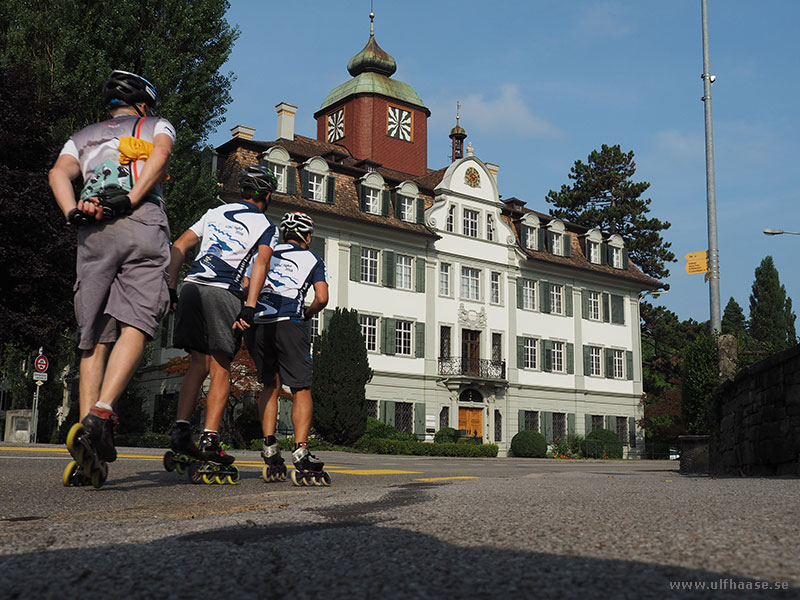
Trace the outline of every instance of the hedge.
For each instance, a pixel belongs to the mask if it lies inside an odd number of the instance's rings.
[[[498,446],[494,444],[481,444],[433,443],[403,441],[384,439],[370,439],[362,438],[354,444],[354,448],[367,452],[383,454],[427,456],[468,457],[496,457],[498,452]]]
[[[622,458],[623,449],[621,440],[616,432],[605,429],[596,429],[589,433],[581,443],[581,451],[584,457],[591,458]]]

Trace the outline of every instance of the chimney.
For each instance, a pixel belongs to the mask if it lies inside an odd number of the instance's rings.
[[[297,107],[285,102],[282,102],[276,105],[276,109],[278,114],[277,123],[277,139],[286,139],[292,141],[294,140],[294,121]]]
[[[485,165],[492,175],[496,183],[498,179],[499,165],[487,162]]]
[[[231,133],[233,138],[239,138],[247,140],[252,140],[256,129],[242,125],[237,125],[231,129]]]

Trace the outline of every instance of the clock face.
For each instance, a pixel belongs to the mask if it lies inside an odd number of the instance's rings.
[[[327,134],[328,142],[332,143],[344,137],[344,109],[342,108],[332,113],[327,116]]]
[[[391,137],[406,141],[411,141],[412,120],[411,113],[398,107],[388,106],[388,117],[387,134]]]

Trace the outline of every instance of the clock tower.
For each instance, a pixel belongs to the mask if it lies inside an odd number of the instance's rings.
[[[317,121],[317,140],[345,146],[355,158],[372,160],[387,168],[417,176],[427,174],[427,119],[430,113],[412,87],[391,77],[397,69],[395,59],[379,46],[374,36],[373,13],[371,13],[370,36],[364,48],[349,61],[347,67],[352,78],[331,91],[314,116]]]

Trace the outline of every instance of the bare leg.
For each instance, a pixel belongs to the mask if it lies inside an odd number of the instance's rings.
[[[207,408],[205,424],[205,428],[214,431],[218,431],[230,389],[230,367],[231,359],[219,354],[211,354],[210,361],[210,369],[211,381],[207,398]]]
[[[113,345],[103,343],[96,346],[92,349],[83,351],[80,362],[79,395],[80,401],[79,420],[83,420],[99,399],[107,361]]]
[[[108,404],[114,406],[135,373],[141,361],[147,339],[144,332],[131,326],[123,325],[119,337],[109,355],[98,400]]]
[[[292,390],[293,394],[292,420],[294,428],[295,438],[295,444],[300,443],[307,442],[310,428],[313,407],[311,393],[309,388]]]
[[[180,389],[177,409],[176,420],[182,420],[189,421],[194,410],[199,394],[201,388],[209,372],[211,356],[195,351],[191,351],[191,362],[189,368],[184,376]]]
[[[275,436],[276,425],[278,412],[278,396],[280,388],[280,381],[278,377],[270,384],[265,384],[264,389],[259,396],[258,403],[259,412],[261,417],[262,430],[264,437]]]

